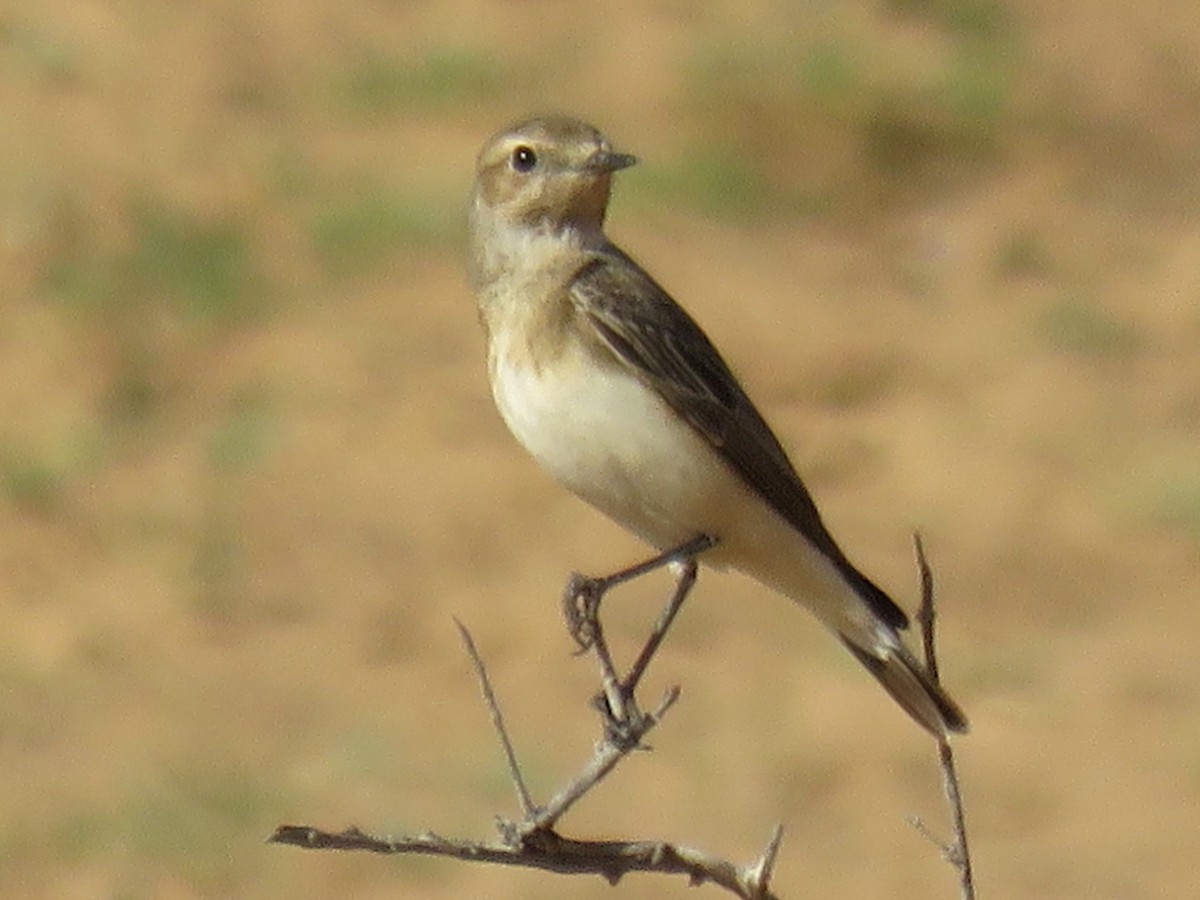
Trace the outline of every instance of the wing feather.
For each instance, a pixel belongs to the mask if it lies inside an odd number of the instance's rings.
[[[639,266],[614,246],[607,253],[598,253],[578,271],[571,285],[571,299],[578,313],[618,360],[659,393],[667,403],[719,452],[728,464],[787,521],[799,530],[833,563],[869,606],[893,628],[906,628],[909,618],[888,596],[849,562],[825,527],[816,506],[777,439],[714,346],[691,317]]]

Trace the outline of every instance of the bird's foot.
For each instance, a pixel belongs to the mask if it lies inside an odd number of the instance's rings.
[[[578,648],[577,653],[581,654],[592,648],[600,631],[600,626],[598,616],[601,599],[611,585],[610,579],[585,576],[576,572],[571,574],[564,589],[562,600],[562,609],[569,633],[576,643]]]
[[[606,739],[615,745],[627,749],[634,749],[641,746],[641,737],[648,729],[648,721],[646,715],[639,708],[632,690],[623,684],[614,682],[605,684],[605,689],[597,693],[593,698],[592,703],[601,716]]]

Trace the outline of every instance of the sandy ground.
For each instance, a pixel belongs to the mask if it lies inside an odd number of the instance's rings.
[[[1200,179],[1200,12],[1183,1],[1137,12],[1104,0],[1043,4],[852,4],[797,22],[791,8],[616,4],[602,23],[581,3],[329,4],[308,0],[254,6],[225,2],[137,9],[98,2],[23,4],[0,18],[5,161],[0,176],[0,476],[0,894],[50,898],[693,896],[683,883],[634,877],[618,886],[435,861],[319,855],[263,845],[278,822],[483,836],[514,801],[451,616],[469,624],[490,667],[535,791],[544,796],[585,758],[596,731],[591,664],[571,657],[556,602],[568,570],[603,572],[644,554],[633,540],[554,486],[513,444],[489,404],[479,333],[460,264],[460,211],[478,144],[512,116],[550,107],[586,114],[645,162],[621,177],[610,227],[712,333],[792,452],[844,548],[908,607],[915,601],[909,530],[922,529],[939,579],[944,677],[971,714],[974,732],[958,745],[981,897],[1194,898],[1200,829],[1200,607]],[[954,897],[951,873],[905,817],[945,829],[930,743],[805,614],[737,575],[706,573],[651,677],[650,691],[679,682],[684,696],[653,742],[563,823],[571,835],[664,837],[750,860],[778,821],[788,829],[776,877],[781,897]],[[899,72],[936,65],[956,45],[921,13],[1004,11],[1021,56],[993,155],[939,177],[856,179],[811,215],[711,212],[647,188],[729,109],[687,84],[698,47],[780,46],[781,35],[850,35]],[[778,112],[762,121],[794,144],[743,145],[806,190],[845,176],[834,161],[849,126],[804,129]],[[379,193],[430,202],[421,223],[315,250],[323,211]],[[662,578],[628,587],[611,599],[613,641],[630,653],[668,587]],[[448,45],[498,61],[439,94],[437,66],[402,77],[406,63]],[[372,52],[403,71],[340,94]],[[242,230],[245,250],[228,250],[214,222]],[[218,248],[184,281],[195,245]],[[233,289],[212,272],[214,258],[231,262]],[[155,203],[202,225],[178,229]]]

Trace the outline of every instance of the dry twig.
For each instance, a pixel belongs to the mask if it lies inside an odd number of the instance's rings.
[[[280,826],[268,841],[310,849],[355,850],[386,854],[422,854],[544,870],[564,874],[597,874],[615,885],[625,874],[636,872],[684,875],[692,886],[710,882],[745,900],[779,900],[767,885],[780,831],[777,827],[762,857],[750,866],[739,866],[687,847],[659,841],[581,841],[563,837],[552,831],[541,831],[515,847],[507,843],[454,840],[431,833],[394,838],[373,837],[353,828],[333,834],[306,826]]]
[[[745,900],[777,900],[769,885],[782,837],[782,827],[776,827],[761,856],[751,864],[741,866],[688,847],[657,840],[592,841],[567,838],[554,830],[561,817],[633,751],[644,746],[641,740],[656,726],[680,695],[677,685],[668,689],[653,712],[639,711],[634,691],[696,579],[695,555],[714,544],[706,536],[604,580],[572,576],[563,598],[570,630],[582,647],[595,655],[601,668],[602,692],[595,703],[603,718],[603,735],[589,760],[545,805],[539,806],[531,799],[484,663],[467,628],[455,621],[472,662],[522,810],[522,820],[515,822],[497,817],[499,840],[485,841],[450,839],[432,833],[386,838],[369,835],[354,827],[336,834],[307,826],[282,825],[270,838],[270,842],[312,849],[355,850],[387,854],[426,854],[572,874],[596,874],[615,884],[630,871],[684,875],[692,885],[712,883]],[[667,563],[680,563],[682,570],[673,594],[629,672],[622,678],[617,673],[599,618],[599,600],[607,589]]]
[[[268,841],[310,849],[354,850],[386,854],[425,854],[571,874],[596,874],[614,884],[631,871],[684,875],[692,885],[711,883],[744,900],[778,900],[769,887],[784,831],[776,826],[760,858],[744,866],[684,846],[659,840],[592,841],[569,838],[558,833],[555,826],[571,807],[604,779],[627,755],[644,746],[643,738],[656,727],[680,695],[678,686],[669,687],[653,712],[641,713],[635,698],[636,688],[697,577],[695,556],[714,545],[713,539],[702,537],[602,580],[573,575],[565,589],[563,602],[569,629],[582,651],[591,651],[600,666],[602,690],[594,702],[603,720],[603,733],[590,759],[546,804],[538,806],[529,793],[484,662],[467,628],[455,621],[470,656],[521,807],[523,818],[515,822],[497,816],[498,840],[454,840],[430,832],[398,837],[376,837],[354,828],[334,833],[307,826],[281,825]],[[599,601],[608,589],[671,562],[682,566],[674,592],[627,675],[620,677],[608,648],[599,616]],[[960,792],[950,745],[942,740],[939,753],[947,798],[952,808],[956,838],[948,844],[935,840],[923,823],[914,820],[914,826],[933,841],[959,873],[963,900],[975,900]],[[923,601],[918,615],[930,677],[938,681],[934,640],[933,581],[918,534],[915,538]]]
[[[954,836],[953,841],[945,842],[935,837],[921,820],[911,820],[915,828],[938,847],[944,859],[954,867],[959,875],[961,900],[975,900],[974,879],[966,829],[964,808],[955,763],[953,750],[948,740],[938,740],[938,755],[943,778],[943,788],[951,814]],[[926,667],[932,682],[940,685],[940,678],[936,650],[934,591],[933,577],[919,532],[914,532],[914,547],[921,585],[921,603],[916,617],[921,630]]]

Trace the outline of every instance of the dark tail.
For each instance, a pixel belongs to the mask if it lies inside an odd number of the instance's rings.
[[[913,719],[940,740],[944,740],[952,733],[966,733],[969,727],[965,714],[940,686],[933,683],[924,667],[898,642],[893,646],[882,649],[879,655],[863,649],[841,635],[844,644]]]

